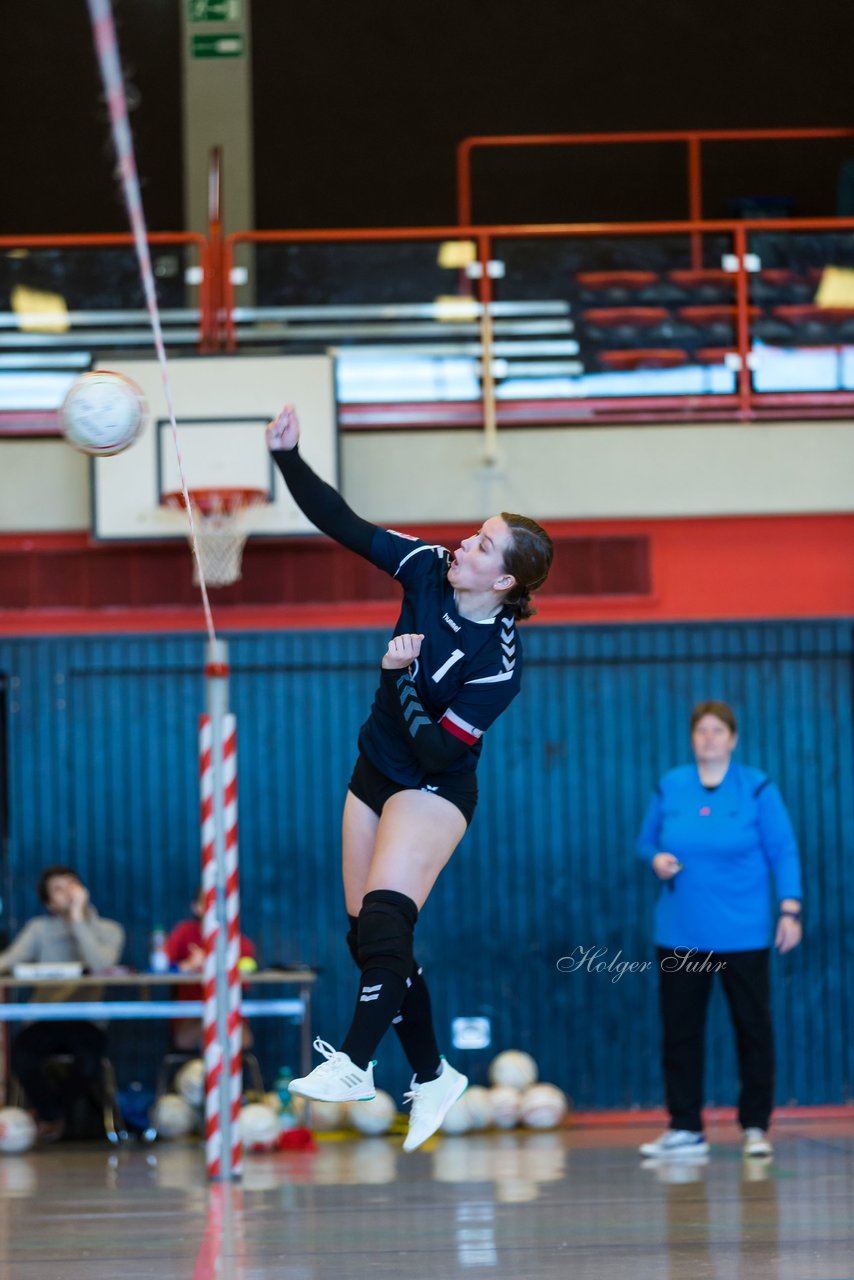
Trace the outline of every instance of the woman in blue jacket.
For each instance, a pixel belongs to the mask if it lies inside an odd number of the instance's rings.
[[[660,1002],[663,1025],[663,1065],[670,1130],[639,1149],[645,1157],[704,1155],[708,1150],[701,1119],[706,1014],[714,974],[719,972],[735,1030],[740,1078],[738,1117],[744,1133],[744,1154],[765,1157],[773,1152],[767,1135],[773,1104],[774,1064],[769,982],[770,939],[782,954],[801,943],[801,879],[798,849],[792,825],[777,787],[761,771],[731,761],[737,741],[736,719],[727,703],[709,700],[696,706],[691,717],[691,740],[696,764],[677,767],[664,775],[651,798],[638,841],[638,853],[663,883],[656,908],[655,932],[660,974]],[[772,875],[779,907],[772,920]]]

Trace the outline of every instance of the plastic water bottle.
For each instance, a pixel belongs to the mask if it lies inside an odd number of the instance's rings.
[[[150,939],[149,970],[153,973],[165,973],[169,971],[170,963],[165,947],[166,935],[162,926],[157,926],[152,931]]]
[[[297,1127],[297,1119],[292,1098],[289,1087],[293,1076],[289,1066],[282,1066],[279,1071],[275,1080],[273,1088],[280,1101],[280,1123],[282,1131]]]

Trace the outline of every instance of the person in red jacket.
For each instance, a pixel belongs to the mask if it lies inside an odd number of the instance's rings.
[[[202,931],[202,922],[204,911],[203,891],[200,887],[191,905],[192,918],[183,920],[174,926],[165,942],[165,950],[171,966],[186,974],[201,974],[204,966],[204,945]],[[173,1047],[179,1051],[190,1051],[201,1050],[202,1040],[202,1021],[195,1018],[180,1018],[171,1023]],[[190,1000],[201,1000],[203,995],[201,986],[197,983],[180,983],[175,990],[175,999]],[[240,958],[254,961],[256,957],[255,947],[249,939],[241,934],[240,945]],[[243,1025],[243,1048],[250,1048],[252,1044],[252,1032],[245,1019]]]

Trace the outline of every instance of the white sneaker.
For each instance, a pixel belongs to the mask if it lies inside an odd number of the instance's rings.
[[[347,1054],[333,1049],[329,1044],[318,1037],[314,1041],[314,1047],[326,1059],[305,1077],[291,1080],[288,1088],[291,1093],[316,1101],[343,1102],[372,1100],[376,1095],[373,1077],[373,1062],[364,1070],[353,1063]]]
[[[649,1158],[696,1156],[704,1156],[708,1154],[709,1147],[702,1132],[671,1129],[662,1134],[658,1139],[640,1146],[639,1151],[642,1156]]]
[[[773,1148],[764,1129],[755,1128],[748,1128],[744,1131],[743,1154],[748,1157],[767,1157],[773,1155]]]
[[[408,1131],[402,1147],[404,1151],[411,1152],[424,1143],[431,1135],[437,1131],[446,1115],[468,1086],[468,1078],[456,1070],[442,1056],[440,1074],[435,1080],[417,1084],[414,1075],[409,1090],[404,1096],[404,1102],[412,1103]]]

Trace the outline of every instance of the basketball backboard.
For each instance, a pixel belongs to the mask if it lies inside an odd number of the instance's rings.
[[[244,523],[250,534],[273,535],[309,532],[313,529],[292,500],[265,446],[264,427],[287,401],[296,405],[302,424],[301,452],[319,475],[337,487],[338,460],[333,361],[327,356],[287,357],[237,357],[179,358],[169,361],[169,378],[178,429],[178,444],[189,489],[233,487],[264,490],[271,499],[248,512]],[[177,456],[158,361],[125,361],[109,366],[132,378],[141,387],[149,407],[149,420],[137,443],[119,455],[92,459],[92,535],[103,540],[173,538],[186,534],[185,512],[162,507],[163,495],[181,488]]]

